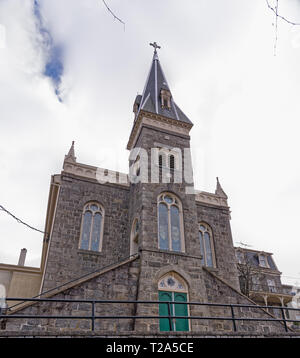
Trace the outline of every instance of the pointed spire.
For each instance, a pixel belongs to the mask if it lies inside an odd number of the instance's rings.
[[[67,155],[65,155],[65,161],[77,162],[76,161],[74,146],[74,143],[76,142],[72,141],[72,144]]]
[[[217,178],[217,185],[216,187],[215,194],[223,198],[228,199],[227,195],[226,194],[222,188],[219,181],[219,179],[217,176],[216,180]]]
[[[142,97],[140,103],[136,112],[136,119],[141,109],[142,110],[167,117],[175,120],[180,121],[187,123],[192,124],[192,123],[184,113],[180,109],[176,104],[173,99],[170,89],[163,71],[158,57],[157,50],[161,46],[158,46],[156,42],[149,44],[154,47],[154,52],[150,70],[144,89]]]

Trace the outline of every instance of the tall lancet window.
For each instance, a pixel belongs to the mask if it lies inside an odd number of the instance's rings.
[[[158,225],[159,247],[160,249],[174,251],[183,252],[185,251],[184,244],[183,221],[182,212],[182,207],[181,203],[178,198],[174,195],[169,193],[162,193],[158,198]]]
[[[199,226],[199,234],[200,248],[202,256],[202,260],[201,261],[202,265],[210,267],[214,267],[216,266],[215,259],[214,248],[212,231],[210,227],[206,224],[204,223],[200,223]]]
[[[85,250],[97,251],[101,251],[102,247],[103,230],[104,218],[104,210],[97,202],[93,202],[85,205],[82,216],[82,221],[81,234],[79,248]]]

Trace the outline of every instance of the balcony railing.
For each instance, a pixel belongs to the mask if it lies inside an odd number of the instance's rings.
[[[287,294],[292,296],[293,294],[290,289],[280,286],[263,285],[259,284],[252,284],[250,287],[250,291],[262,292],[266,292],[282,294]]]

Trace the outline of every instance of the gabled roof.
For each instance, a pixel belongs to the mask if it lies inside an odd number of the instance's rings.
[[[171,97],[171,108],[162,108],[161,103],[160,93],[161,89],[165,89],[171,93],[170,89],[163,71],[156,51],[155,50],[153,57],[152,63],[144,89],[139,108],[137,115],[137,117],[141,109],[143,110],[170,118],[175,120],[180,121],[187,123],[192,124],[188,117],[184,114]]]

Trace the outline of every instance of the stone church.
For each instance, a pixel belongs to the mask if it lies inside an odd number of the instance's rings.
[[[80,163],[75,156],[74,142],[64,160],[62,173],[52,176],[51,180],[41,267],[40,298],[71,300],[100,300],[95,305],[95,323],[94,329],[100,335],[109,332],[119,334],[158,334],[174,331],[192,335],[207,333],[230,334],[235,330],[230,319],[232,313],[229,306],[192,305],[188,302],[203,303],[256,305],[241,293],[230,225],[230,211],[227,197],[218,180],[214,194],[194,189],[191,161],[189,134],[193,124],[175,102],[157,54],[158,46],[154,43],[154,54],[142,95],[136,97],[133,105],[134,119],[127,146],[129,153],[129,173],[125,174]],[[92,314],[89,302],[21,302],[10,309],[1,328],[9,332],[17,331],[38,332],[85,332],[91,329],[91,319],[56,319],[48,316],[86,316]],[[252,308],[234,307],[235,316],[241,318],[258,318],[257,321],[236,321],[236,331],[251,334],[280,334],[286,330],[281,322],[269,321],[274,317],[265,310],[256,307]],[[12,318],[12,314],[25,315],[44,315],[48,318]],[[169,315],[186,318],[158,318]],[[172,301],[171,306],[158,302]],[[207,318],[222,317],[218,321]]]

